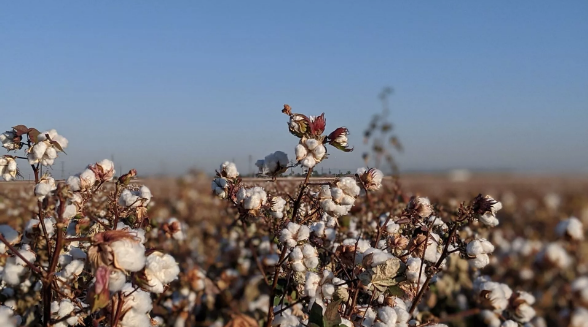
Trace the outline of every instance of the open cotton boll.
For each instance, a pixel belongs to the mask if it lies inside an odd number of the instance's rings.
[[[66,183],[68,185],[70,190],[74,192],[77,192],[81,190],[81,181],[79,176],[69,176]]]
[[[223,176],[224,177],[231,178],[231,179],[235,178],[239,176],[239,173],[234,163],[227,161],[220,165],[220,170]]]
[[[301,165],[307,168],[312,168],[316,165],[316,161],[314,157],[310,156],[306,156],[300,163]]]
[[[122,289],[126,283],[126,275],[121,271],[117,269],[112,269],[110,272],[108,286],[109,291],[114,292],[116,292],[122,290]]]
[[[296,145],[295,150],[296,160],[299,161],[307,157],[308,152],[305,146],[301,144],[297,144],[299,145]]]
[[[79,177],[80,179],[80,184],[82,189],[87,189],[93,186],[95,186],[94,185],[96,181],[96,177],[95,173],[91,170],[90,169],[86,169],[81,173]]]
[[[317,161],[318,161],[322,160],[326,153],[326,149],[324,145],[320,144],[313,150],[312,149],[313,155]]]
[[[23,266],[16,263],[16,259],[13,257],[9,257],[6,261],[4,268],[1,273],[1,277],[3,281],[4,281],[9,285],[16,285],[20,284],[20,276],[26,272],[26,268]]]
[[[131,283],[127,283],[122,287],[123,294],[127,296],[125,302],[123,305],[123,310],[131,309],[134,311],[141,313],[147,313],[152,310],[152,303],[151,298],[149,293],[137,288],[135,292],[135,287]]]
[[[9,244],[13,245],[17,243],[20,239],[20,235],[13,228],[8,225],[0,225],[0,233],[6,240]],[[0,254],[2,254],[6,253],[6,245],[2,242],[0,242]]]
[[[28,244],[23,244],[19,250],[19,254],[25,259],[31,263],[34,263],[36,260],[36,255],[35,253]],[[27,265],[19,256],[15,257],[15,263],[22,266],[27,266]]]
[[[71,278],[77,276],[79,276],[83,271],[85,263],[83,261],[79,260],[72,260],[63,270],[63,276],[66,278]]]
[[[145,248],[142,243],[133,241],[126,239],[122,239],[117,241],[112,242],[110,246],[113,252],[117,266],[127,271],[136,272],[142,269],[145,265]]]
[[[120,322],[120,327],[138,327],[151,326],[151,320],[147,314],[138,312],[134,310],[130,310],[125,314]]]
[[[573,240],[577,240],[579,241],[584,239],[583,225],[581,221],[575,217],[571,217],[567,219],[559,222],[556,227],[556,234],[560,237],[566,236]]]
[[[392,325],[396,323],[397,319],[397,315],[395,310],[393,308],[386,306],[385,306],[378,309],[377,316],[381,321],[388,325]]]
[[[307,139],[305,143],[307,149],[311,151],[312,151],[320,145],[319,141],[314,139]]]
[[[48,158],[49,159],[56,159],[58,155],[57,154],[57,150],[55,148],[51,147],[49,147],[45,152],[44,157]]]
[[[42,158],[46,151],[48,147],[48,144],[44,142],[40,142],[36,144],[32,147],[31,155],[32,154],[34,159],[38,161],[38,160]]]
[[[166,284],[171,282],[177,278],[179,274],[179,267],[177,263],[173,257],[168,254],[164,254],[160,252],[154,252],[146,258],[146,269],[149,269],[157,279],[159,279],[162,283]]]

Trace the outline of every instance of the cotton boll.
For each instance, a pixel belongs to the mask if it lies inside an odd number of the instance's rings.
[[[134,310],[129,310],[124,316],[120,322],[120,327],[138,327],[151,326],[151,320],[147,314],[145,313],[138,312]]]
[[[295,150],[296,160],[299,161],[307,157],[308,152],[305,146],[301,144],[298,144],[295,148]]]
[[[42,158],[46,151],[48,146],[48,144],[44,142],[39,142],[32,147],[32,154],[34,159],[38,160]]]
[[[220,167],[220,171],[222,172],[223,176],[231,179],[235,178],[239,176],[239,172],[238,172],[235,164],[231,162],[225,161]]]
[[[80,191],[81,189],[81,181],[79,176],[70,176],[69,178],[68,176],[67,182],[66,182],[69,187],[70,190],[74,192]]]
[[[516,327],[520,326],[516,322],[511,320],[508,320],[504,322],[499,326],[502,327]]]
[[[23,266],[15,263],[16,259],[13,257],[7,259],[3,270],[1,274],[2,280],[6,282],[9,285],[16,285],[20,284],[20,276],[26,272],[26,268]]]
[[[570,217],[570,218],[559,222],[556,228],[556,234],[560,237],[566,236],[573,240],[579,241],[584,239],[583,226],[581,221],[575,217]]]
[[[111,269],[109,277],[108,288],[110,292],[116,292],[122,290],[125,285],[127,279],[125,274],[121,271],[117,269]]]
[[[88,169],[81,173],[79,177],[81,182],[80,184],[82,189],[87,189],[95,185],[96,180],[96,176],[92,170]]]
[[[300,163],[303,166],[307,168],[312,168],[316,165],[316,161],[314,157],[310,156],[305,157]]]
[[[397,316],[396,312],[393,308],[386,306],[385,306],[378,309],[377,315],[379,319],[387,325],[391,325],[395,324],[397,320]]]
[[[111,247],[113,251],[116,262],[120,268],[133,272],[136,272],[142,269],[145,265],[145,248],[142,243],[131,241],[127,239],[123,239],[111,243]]]
[[[324,145],[320,144],[322,145],[318,145],[313,151],[312,150],[314,158],[318,161],[322,160],[326,153],[326,149]]]
[[[49,147],[45,152],[44,156],[48,159],[49,159],[53,160],[57,158],[57,152],[55,148],[51,147]]]
[[[314,139],[307,139],[305,143],[307,149],[311,151],[312,151],[320,145],[319,141]]]
[[[324,298],[327,299],[331,299],[333,295],[335,292],[335,286],[332,284],[327,283],[322,286],[322,293]]]
[[[124,295],[126,295],[126,299],[122,309],[131,309],[134,311],[141,313],[146,313],[152,310],[152,303],[151,298],[149,293],[139,289],[135,291],[135,287],[130,283],[126,283],[122,289]]]
[[[70,219],[76,216],[77,214],[77,208],[75,205],[71,204],[70,204],[68,205],[67,205],[63,213],[63,218],[66,219]]]
[[[319,261],[318,257],[312,257],[308,258],[305,258],[303,261],[305,266],[309,269],[313,269],[317,267],[319,263]]]
[[[489,264],[490,260],[489,256],[486,254],[479,254],[473,259],[469,260],[470,265],[478,269],[482,269],[483,268]]]
[[[84,265],[85,265],[83,261],[78,260],[74,260],[66,266],[63,270],[63,275],[65,278],[69,278],[81,275],[82,271],[83,273]]]
[[[160,252],[154,252],[148,256],[146,260],[146,269],[149,269],[157,279],[158,279],[164,284],[170,283],[178,277],[180,269],[177,263],[173,257],[168,254],[164,254]]]

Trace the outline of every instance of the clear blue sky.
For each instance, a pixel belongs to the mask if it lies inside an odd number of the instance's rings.
[[[327,115],[327,130],[344,125],[352,131],[350,142],[357,150],[351,154],[335,153],[322,166],[349,169],[362,165],[362,132],[373,114],[381,109],[377,95],[384,86],[393,86],[392,118],[406,150],[398,159],[403,170],[458,168],[537,170],[586,170],[588,163],[588,1],[335,1],[0,1],[0,123],[6,128],[21,123],[42,129],[53,128],[70,139],[65,170],[71,174],[81,170],[85,164],[112,156],[126,169],[134,167],[146,173],[180,173],[193,165],[211,171],[223,160],[235,159],[242,171],[246,171],[249,153],[256,159],[279,149],[292,155],[296,139],[286,131],[286,116],[279,112],[285,102],[297,112]]]

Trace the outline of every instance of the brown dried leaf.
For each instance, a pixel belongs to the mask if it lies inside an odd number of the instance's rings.
[[[14,131],[15,131],[18,136],[28,133],[29,129],[24,125],[19,125],[12,127]]]

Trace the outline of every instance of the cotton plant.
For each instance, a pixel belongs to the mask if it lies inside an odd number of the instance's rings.
[[[431,318],[434,308],[425,299],[433,292],[431,286],[441,281],[459,261],[466,262],[466,275],[472,282],[489,263],[495,247],[487,233],[499,223],[500,202],[489,196],[478,195],[470,201],[459,204],[456,211],[443,211],[426,196],[395,197],[395,208],[384,207],[374,199],[385,184],[384,173],[376,168],[362,167],[353,174],[315,180],[311,178],[313,169],[327,158],[327,145],[349,153],[348,130],[342,127],[325,136],[326,115],[310,116],[294,113],[287,104],[282,112],[289,116],[288,131],[299,139],[294,151],[296,165],[306,169],[306,179],[297,187],[274,187],[278,173],[286,167],[286,155],[279,152],[270,155],[256,163],[261,175],[272,176],[271,180],[264,180],[264,185],[255,185],[256,180],[241,178],[230,163],[223,163],[211,183],[212,194],[226,201],[235,216],[226,240],[221,241],[221,253],[232,253],[236,258],[234,266],[227,262],[226,267],[236,266],[241,274],[258,274],[258,283],[265,283],[248,307],[267,326],[331,325],[392,327],[411,326],[446,326]],[[535,318],[534,297],[529,293],[511,291],[506,285],[484,280],[476,284],[477,295],[469,294],[484,309],[488,308],[494,314],[504,314],[517,323],[526,323]],[[222,290],[226,277],[221,274],[216,279]],[[228,282],[233,288],[240,284]],[[235,324],[241,320],[233,318]]]
[[[17,228],[0,224],[0,254],[3,258],[0,265],[0,288],[5,306],[0,306],[0,326],[19,326],[26,320],[26,324],[61,327],[84,325],[111,327],[138,327],[162,325],[163,319],[151,313],[156,296],[165,296],[170,284],[180,277],[180,266],[174,257],[164,251],[150,248],[150,222],[149,211],[153,196],[149,187],[134,184],[133,180],[137,173],[135,169],[116,177],[115,165],[111,160],[105,159],[89,165],[79,173],[69,177],[64,181],[57,181],[44,167],[53,165],[60,153],[64,153],[69,141],[53,129],[42,132],[19,124],[10,131],[0,134],[1,145],[10,152],[24,151],[26,156],[7,155],[0,157],[0,170],[5,180],[10,180],[20,175],[16,160],[27,160],[34,172],[35,182],[27,195],[34,198],[36,205],[32,211],[33,216]],[[166,243],[185,240],[180,222],[170,220],[162,225],[163,233],[153,236]],[[41,299],[37,307],[26,307],[26,297]],[[226,168],[227,177],[235,174],[229,164]],[[169,238],[158,238],[165,233],[169,234]]]

